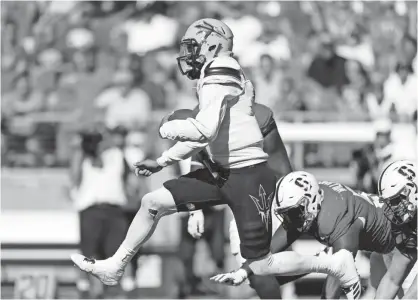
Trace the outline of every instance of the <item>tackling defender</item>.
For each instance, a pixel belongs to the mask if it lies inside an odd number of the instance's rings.
[[[161,217],[180,211],[200,209],[206,205],[228,204],[234,214],[240,236],[242,256],[247,259],[247,267],[237,272],[239,279],[230,281],[224,275],[217,279],[223,282],[240,283],[246,279],[252,269],[256,275],[278,274],[293,275],[314,272],[323,272],[334,275],[340,279],[342,286],[358,285],[359,279],[354,263],[347,259],[348,253],[341,251],[328,258],[302,256],[292,252],[270,255],[271,223],[270,213],[276,182],[274,173],[269,169],[266,163],[268,156],[262,149],[263,138],[252,110],[254,99],[254,88],[250,81],[246,79],[237,61],[232,58],[233,34],[225,24],[215,19],[203,19],[193,23],[186,32],[180,44],[181,56],[177,58],[180,71],[190,79],[198,79],[197,90],[199,101],[199,112],[195,119],[176,120],[163,124],[160,128],[161,137],[178,141],[175,145],[162,154],[156,161],[148,160],[136,164],[136,175],[149,176],[167,166],[189,157],[207,147],[212,160],[223,169],[217,181],[207,169],[197,170],[179,178],[165,182],[163,187],[144,196],[142,200],[142,204],[129,229],[125,240],[113,256],[105,260],[90,259],[78,254],[72,255],[72,259],[79,268],[96,276],[106,285],[116,285],[123,274],[126,266],[141,246],[149,239]]]
[[[416,179],[416,166],[413,162],[402,160],[388,165],[379,178],[378,187],[378,192],[384,205],[384,214],[391,223],[392,232],[396,245],[393,255],[392,261],[386,273],[382,279],[376,292],[375,299],[394,299],[406,277],[407,277],[417,260],[417,213],[418,193]],[[415,272],[413,282],[404,296],[404,299],[417,299],[417,281]]]
[[[389,253],[395,248],[395,243],[391,233],[391,225],[384,215],[383,210],[374,206],[372,196],[364,193],[359,193],[341,184],[332,182],[317,182],[314,176],[306,172],[298,171],[289,174],[281,178],[277,184],[274,213],[283,218],[283,225],[277,230],[272,239],[271,248],[273,253],[284,251],[290,245],[303,233],[307,233],[313,236],[316,240],[325,245],[333,248],[334,253],[343,250],[348,250],[355,256],[358,250],[362,250],[381,253]],[[339,298],[338,284],[333,277],[328,276],[324,292],[326,298]],[[240,242],[236,236],[230,239]],[[232,236],[237,234],[232,231]]]

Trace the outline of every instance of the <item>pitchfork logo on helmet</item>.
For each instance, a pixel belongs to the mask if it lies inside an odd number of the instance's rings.
[[[180,43],[180,53],[177,59],[179,69],[182,74],[187,76],[190,79],[198,79],[203,65],[222,53],[232,53],[233,43],[233,34],[229,27],[224,23],[215,19],[206,18],[197,21],[190,25],[183,37]]]
[[[416,166],[414,162],[405,160],[401,160],[392,163],[385,168],[380,177],[378,183],[378,192],[382,203],[386,204],[384,211],[387,218],[393,223],[397,225],[402,225],[412,220],[416,213],[418,200],[418,194],[416,180]]]
[[[293,172],[281,178],[276,185],[275,205],[274,214],[283,216],[283,221],[285,225],[291,223],[303,232],[308,231],[319,212],[321,204],[323,200],[323,193],[319,186],[318,182],[312,174],[301,171]]]

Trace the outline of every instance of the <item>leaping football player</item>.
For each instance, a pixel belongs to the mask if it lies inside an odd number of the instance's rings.
[[[392,163],[386,167],[380,176],[378,183],[378,192],[384,205],[383,207],[385,215],[391,223],[391,229],[396,245],[390,266],[381,281],[376,292],[375,299],[394,299],[406,278],[415,264],[417,259],[417,213],[418,193],[416,179],[417,168],[414,162],[403,160]],[[417,282],[416,273],[410,275],[415,276],[411,285],[404,295],[403,299],[417,299]]]
[[[270,254],[271,230],[270,212],[276,184],[275,174],[267,165],[268,154],[263,151],[263,138],[252,110],[254,99],[254,89],[252,84],[245,76],[238,62],[232,57],[233,35],[229,27],[221,21],[213,19],[202,19],[193,23],[187,30],[180,43],[180,55],[177,59],[180,71],[190,79],[198,79],[197,89],[199,103],[199,112],[196,117],[185,120],[174,120],[163,124],[159,130],[161,137],[178,141],[175,145],[166,151],[156,160],[146,160],[135,165],[137,175],[150,176],[165,167],[187,158],[207,147],[211,159],[223,169],[220,180],[216,181],[208,170],[201,169],[164,183],[162,187],[144,196],[141,207],[135,217],[122,244],[113,256],[105,260],[96,260],[77,254],[72,255],[73,262],[82,270],[94,275],[107,285],[116,285],[123,274],[126,266],[142,245],[147,241],[154,231],[159,220],[164,216],[180,211],[189,211],[226,203],[231,209],[236,220],[241,242],[241,255],[247,260],[245,265],[231,276],[218,276],[216,281],[233,284],[239,284],[246,280],[251,273],[258,275],[294,275],[315,272],[322,272],[336,276],[344,287],[358,285],[359,279],[354,263],[347,259],[350,253],[341,251],[326,259],[318,257],[302,256],[293,252],[279,253],[274,255]]]
[[[272,209],[276,215],[283,219],[283,225],[277,229],[272,239],[271,248],[273,253],[283,251],[304,233],[310,234],[318,241],[326,246],[333,248],[333,252],[337,253],[342,250],[352,252],[351,261],[359,250],[382,253],[389,253],[394,249],[395,245],[391,232],[391,224],[385,217],[382,209],[376,207],[373,203],[375,196],[355,191],[341,184],[333,182],[318,182],[312,174],[298,170],[282,177],[277,184],[275,203]],[[332,276],[328,276],[323,293],[325,298],[330,299],[339,298],[339,284]],[[239,241],[239,238],[233,236],[238,234],[231,231],[231,241]],[[359,286],[353,293],[360,294],[361,290]]]
[[[254,103],[252,108],[263,137],[263,150],[269,155],[268,164],[271,169],[275,172],[277,179],[291,172],[292,168],[287,153],[286,149],[281,138],[271,109],[259,103]],[[250,285],[256,292],[260,299],[281,299],[280,285],[296,279],[295,277],[282,276],[278,277],[270,276],[249,276]],[[206,150],[203,150],[191,158],[191,171],[203,168],[209,169],[216,179],[219,175],[219,167],[211,161]],[[198,210],[189,212],[188,232],[195,238],[200,238],[204,233],[204,221],[205,217],[202,210]],[[178,120],[190,118],[195,118],[198,111],[194,111],[184,109],[173,112],[168,120]],[[273,226],[276,220],[272,219]],[[239,242],[236,247],[239,249]],[[242,261],[239,261],[241,266]]]

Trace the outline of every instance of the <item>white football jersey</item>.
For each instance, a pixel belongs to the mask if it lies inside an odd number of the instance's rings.
[[[197,85],[197,90],[199,101],[199,112],[195,119],[191,118],[184,120],[175,120],[165,123],[160,129],[161,136],[182,142],[177,144],[163,154],[159,160],[160,164],[169,163],[174,160],[181,160],[197,152],[206,147],[213,161],[226,168],[239,168],[267,161],[268,155],[263,150],[263,137],[252,109],[255,95],[254,88],[251,82],[247,80],[238,62],[230,56],[220,56],[205,64],[202,69],[200,78]]]

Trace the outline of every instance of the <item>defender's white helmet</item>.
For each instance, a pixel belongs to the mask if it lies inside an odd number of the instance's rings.
[[[385,168],[380,177],[378,183],[378,193],[381,198],[380,201],[386,204],[385,209],[385,214],[392,223],[399,225],[409,222],[415,216],[418,202],[418,195],[416,179],[416,166],[414,162],[405,160],[400,160],[390,164]]]
[[[304,232],[308,231],[319,212],[321,204],[323,200],[323,192],[320,188],[316,179],[312,174],[302,171],[296,171],[298,172],[293,172],[281,178],[276,185],[275,206],[274,213],[282,216],[284,224],[291,223],[299,229]]]
[[[204,64],[222,53],[232,53],[233,43],[233,34],[230,28],[220,20],[206,18],[196,21],[190,25],[183,37],[180,43],[180,53],[177,59],[179,68],[181,73],[191,79],[198,79],[200,75],[200,72]]]

